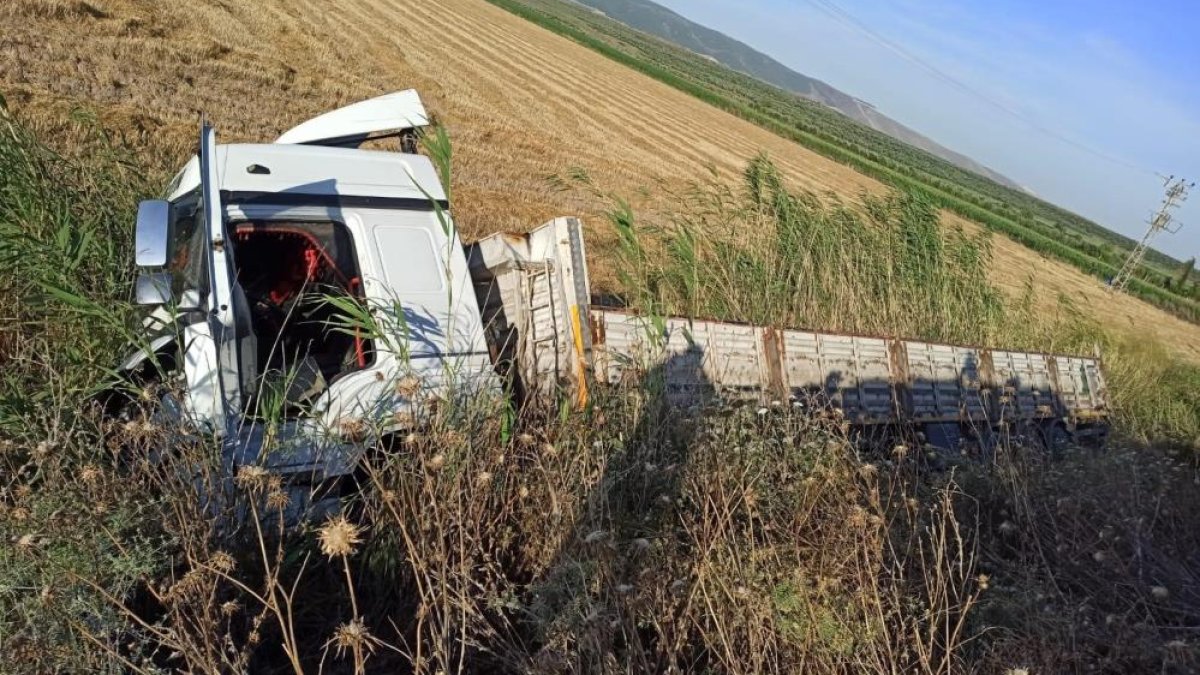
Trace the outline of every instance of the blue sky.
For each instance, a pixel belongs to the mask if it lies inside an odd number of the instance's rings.
[[[884,113],[1006,175],[1041,196],[1131,237],[1141,237],[1145,222],[1162,198],[1162,180],[1154,172],[1200,178],[1200,1],[1172,0],[1142,2],[1059,0],[833,0],[836,6],[906,51],[1019,115],[1014,116],[946,81],[819,8],[817,0],[657,0],[681,14],[749,44],[802,73],[819,79],[877,106]],[[1200,254],[1200,190],[1177,215],[1184,227],[1179,234],[1161,236],[1155,247],[1181,259]]]

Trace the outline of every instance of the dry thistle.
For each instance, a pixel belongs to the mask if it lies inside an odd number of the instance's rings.
[[[358,652],[364,648],[369,652],[374,652],[374,646],[371,635],[362,620],[357,618],[341,625],[335,631],[331,643],[335,645],[339,657],[347,650]]]
[[[426,462],[427,468],[433,471],[437,471],[444,467],[446,460],[444,453],[437,453]]]
[[[176,582],[169,587],[164,595],[164,600],[170,603],[181,603],[199,598],[205,587],[204,581],[205,577],[204,572],[201,568],[193,568],[188,571]]]
[[[326,522],[320,529],[318,534],[319,542],[322,553],[331,558],[339,556],[348,556],[354,553],[357,545],[361,543],[361,528],[349,521],[345,516],[341,515]]]
[[[220,573],[228,573],[234,569],[236,565],[235,559],[228,553],[219,549],[209,560],[208,565]]]
[[[354,442],[360,442],[366,439],[369,429],[367,422],[360,418],[344,418],[338,421],[338,430],[341,435],[348,440]]]
[[[290,498],[289,494],[281,489],[273,489],[267,494],[266,504],[269,509],[276,510],[285,510],[290,503]]]
[[[239,487],[247,490],[260,488],[265,485],[270,473],[263,467],[256,465],[242,465],[238,470],[237,475],[235,479]]]
[[[422,383],[420,379],[414,375],[409,375],[399,379],[395,385],[395,389],[396,393],[405,398],[410,399],[414,398],[421,391]]]
[[[864,529],[868,524],[869,520],[866,510],[859,506],[855,506],[847,519],[847,523],[854,529]]]
[[[55,446],[53,442],[45,440],[38,443],[33,452],[33,457],[40,461],[44,460],[48,457]]]
[[[92,485],[99,481],[102,476],[102,473],[100,469],[94,465],[88,464],[82,468],[80,475],[80,479],[86,484]]]

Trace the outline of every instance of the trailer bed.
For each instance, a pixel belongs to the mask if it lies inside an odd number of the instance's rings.
[[[643,378],[652,373],[662,378],[669,401],[679,405],[694,405],[713,395],[764,401],[796,400],[816,409],[833,411],[854,425],[960,422],[987,423],[1057,419],[1079,423],[1105,417],[1108,403],[1101,364],[1098,358],[1011,351],[919,341],[789,329],[672,317],[660,322],[620,309],[592,308],[589,315],[592,341],[591,369],[597,381],[615,384]]]
[[[992,428],[1023,423],[1046,426],[1060,423],[1072,432],[1106,425],[1109,401],[1101,360],[1096,356],[1026,352],[912,340],[673,317],[646,317],[625,309],[590,306],[581,225],[576,218],[560,218],[524,235],[494,235],[469,248],[471,268],[494,355],[532,396],[569,391],[582,402],[587,399],[589,382],[614,385],[659,377],[670,404],[693,407],[712,397],[773,402],[793,401],[859,426],[909,424],[946,428],[955,425]]]

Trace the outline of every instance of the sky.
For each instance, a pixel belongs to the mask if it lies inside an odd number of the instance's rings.
[[[883,113],[1005,175],[1040,196],[1128,236],[1139,239],[1163,197],[1163,179],[1170,174],[1200,181],[1200,4],[1194,0],[836,0],[656,0],[684,16],[744,42],[808,76],[815,77],[876,106]],[[1200,254],[1200,186],[1176,216],[1182,227],[1178,234],[1161,234],[1154,247],[1182,260]]]

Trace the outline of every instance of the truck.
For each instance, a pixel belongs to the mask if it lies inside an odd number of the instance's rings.
[[[135,231],[136,302],[150,307],[141,347],[120,366],[132,380],[154,369],[174,385],[160,388],[159,415],[219,439],[230,476],[246,464],[265,467],[310,494],[309,487],[351,475],[366,449],[419,423],[422,411],[439,401],[509,396],[585,407],[598,390],[656,373],[669,406],[698,406],[713,397],[803,407],[858,431],[917,428],[931,444],[951,451],[971,440],[985,445],[1013,429],[1032,430],[1052,446],[1107,433],[1109,401],[1099,356],[1034,353],[678,317],[665,317],[592,303],[583,225],[577,217],[558,218],[525,234],[495,234],[465,246],[458,235],[438,168],[412,141],[430,120],[417,92],[408,90],[349,105],[298,125],[271,143],[217,145],[214,128],[203,124],[197,153],[171,181],[165,198],[139,204]]]

